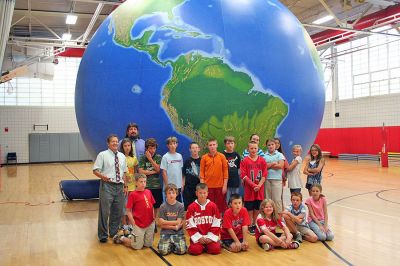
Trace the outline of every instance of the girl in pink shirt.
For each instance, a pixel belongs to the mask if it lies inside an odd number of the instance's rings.
[[[319,184],[313,184],[310,189],[311,193],[311,197],[306,200],[306,204],[309,210],[308,223],[311,230],[318,236],[318,240],[323,241],[329,241],[333,240],[334,236],[333,232],[329,229],[328,222],[327,202],[325,196],[321,194],[322,190],[322,186]]]

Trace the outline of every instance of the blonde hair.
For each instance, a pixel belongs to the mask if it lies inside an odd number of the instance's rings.
[[[300,149],[298,150],[302,151],[302,146],[297,144],[295,145],[294,146],[293,144],[292,149]]]
[[[178,143],[178,141],[176,137],[172,136],[171,136],[166,139],[166,143],[167,145],[171,143]]]
[[[275,222],[277,222],[279,218],[278,213],[276,211],[276,207],[275,202],[271,199],[265,199],[261,202],[260,207],[260,213],[263,218],[267,218],[263,210],[267,204],[270,204],[272,206],[273,210],[271,217],[271,219]]]
[[[224,139],[224,144],[228,143],[226,142],[231,142],[235,143],[235,138],[232,136],[226,136]]]
[[[144,174],[135,174],[134,179],[135,177],[135,181],[137,181],[141,178],[143,178],[147,180],[147,176]]]

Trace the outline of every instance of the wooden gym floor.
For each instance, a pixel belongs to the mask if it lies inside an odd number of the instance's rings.
[[[58,186],[59,180],[70,179],[82,179],[95,178],[91,172],[91,163],[44,164],[12,166],[0,168],[0,265],[187,265],[258,265],[270,264],[303,265],[317,264],[324,265],[398,265],[400,258],[398,247],[400,232],[400,167],[382,168],[376,163],[359,163],[329,159],[324,171],[323,192],[327,197],[330,224],[335,234],[335,241],[324,243],[303,243],[298,250],[276,250],[266,253],[257,246],[254,237],[250,237],[251,249],[247,252],[236,255],[225,250],[219,255],[184,256],[168,255],[162,259],[151,249],[136,251],[114,243],[110,240],[105,244],[100,244],[97,239],[97,216],[98,200],[88,201],[62,202]],[[289,195],[285,188],[285,201],[288,202]],[[156,249],[158,234],[153,244]]]

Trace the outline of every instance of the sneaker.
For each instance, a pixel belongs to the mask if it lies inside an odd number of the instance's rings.
[[[298,243],[300,242],[295,241],[291,242],[288,246],[288,249],[295,249],[299,248],[300,244]]]
[[[128,229],[130,228],[126,229],[123,230],[123,235],[126,237],[130,235],[131,233],[132,232]]]
[[[101,243],[106,243],[107,242],[107,238],[102,238],[98,241]]]
[[[135,234],[131,234],[127,237],[133,242],[136,242],[136,235]]]
[[[300,232],[297,232],[295,236],[295,241],[301,243],[302,243],[302,236]]]
[[[265,251],[269,251],[273,249],[273,246],[267,243],[264,243],[262,246]]]
[[[256,226],[255,225],[251,225],[251,227],[250,225],[248,229],[249,231],[250,236],[251,235],[255,235]]]
[[[113,238],[113,242],[116,244],[121,244],[122,243],[121,238],[122,236],[118,234],[116,234]]]

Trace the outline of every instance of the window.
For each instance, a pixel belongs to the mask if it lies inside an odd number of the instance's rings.
[[[59,64],[54,66],[54,73],[53,80],[48,80],[32,77],[18,77],[6,83],[0,84],[0,105],[38,106],[74,106],[74,101],[75,83],[81,58],[59,58]]]
[[[333,75],[332,73],[334,65],[332,64],[331,53],[331,47],[330,47],[326,50],[325,50],[320,54],[324,77],[325,93],[325,101],[332,101],[332,92],[333,84],[332,79],[333,81]]]
[[[370,36],[355,40],[347,43],[341,44],[336,47],[338,55],[337,59],[338,75],[338,91],[339,99],[346,99],[394,93],[400,93],[400,39],[393,36],[381,35],[370,35]],[[389,27],[383,27],[374,31],[398,34],[396,30]]]

